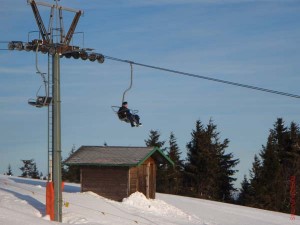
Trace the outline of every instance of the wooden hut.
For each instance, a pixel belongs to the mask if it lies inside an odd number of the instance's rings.
[[[141,192],[148,198],[155,198],[156,186],[156,169],[158,164],[174,164],[159,148],[147,147],[127,147],[95,146],[81,146],[78,150],[71,155],[65,162],[68,165],[75,165],[80,167],[81,192],[92,191],[104,197],[114,200],[119,201],[137,191]]]

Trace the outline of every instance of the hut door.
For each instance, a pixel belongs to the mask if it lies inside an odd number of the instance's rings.
[[[147,164],[142,164],[138,169],[138,191],[142,193],[146,196],[147,194],[147,189],[146,185],[147,181],[147,172],[145,171],[147,171],[146,167],[147,169]]]
[[[150,162],[148,162],[146,168],[146,197],[149,198],[150,198]]]
[[[154,164],[152,159],[150,159],[145,162],[145,163],[138,167],[137,172],[138,181],[136,182],[138,183],[137,188],[136,190],[143,193],[147,198],[155,198],[155,193],[156,187],[155,176],[156,172],[155,168],[155,164]]]
[[[155,199],[156,185],[156,170],[155,165],[156,164],[152,163],[150,165],[150,183],[149,188],[150,186],[149,196],[150,198]]]

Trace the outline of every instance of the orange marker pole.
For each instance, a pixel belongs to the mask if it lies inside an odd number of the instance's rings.
[[[53,221],[54,219],[54,193],[53,182],[47,182],[46,191],[46,215],[49,215],[51,220]]]

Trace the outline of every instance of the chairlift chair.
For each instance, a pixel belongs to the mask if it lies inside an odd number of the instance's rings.
[[[32,98],[28,100],[28,104],[36,107],[39,108],[46,106],[49,106],[52,102],[52,97],[50,97],[48,96],[47,87],[46,81],[44,81],[45,85],[45,91],[46,95],[45,96],[41,95],[39,95],[39,92],[42,86],[41,85],[37,92],[36,97],[35,99]]]
[[[36,107],[39,108],[46,106],[49,106],[52,102],[52,97],[44,96],[37,96],[37,98],[35,99],[30,99],[28,100],[28,104]]]
[[[39,70],[38,65],[38,59],[37,57],[39,45],[37,45],[36,52],[36,66],[37,74],[41,75],[41,76],[43,80],[45,92],[45,95],[39,95],[39,92],[41,88],[43,85],[41,85],[36,94],[36,99],[32,99],[32,98],[28,100],[28,104],[36,107],[39,108],[46,106],[49,106],[52,102],[52,97],[49,97],[48,94],[48,83],[45,76],[46,73],[43,73]]]
[[[117,115],[120,120],[127,123],[131,123],[130,122],[126,117],[124,118],[120,115],[121,111],[118,110],[122,107],[116,106],[111,106],[112,109]],[[138,112],[138,110],[134,110],[130,109],[129,110],[132,115],[136,115]]]
[[[120,120],[127,123],[131,123],[130,122],[126,117],[124,118],[121,116],[120,111],[119,111],[121,107],[117,106],[111,106],[112,109],[117,115]],[[133,80],[133,67],[132,62],[130,62],[131,72],[131,78],[129,87],[124,91],[122,99],[122,103],[124,102],[126,93],[132,88]],[[138,110],[135,110],[129,109],[131,114],[134,115],[136,115],[138,112]]]

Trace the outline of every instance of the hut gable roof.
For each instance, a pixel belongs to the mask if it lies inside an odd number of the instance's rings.
[[[78,150],[71,155],[65,162],[65,164],[70,165],[84,165],[107,166],[137,166],[142,164],[146,160],[151,157],[158,163],[165,163],[173,165],[174,164],[159,148],[147,147],[128,147],[106,146],[81,146]]]

